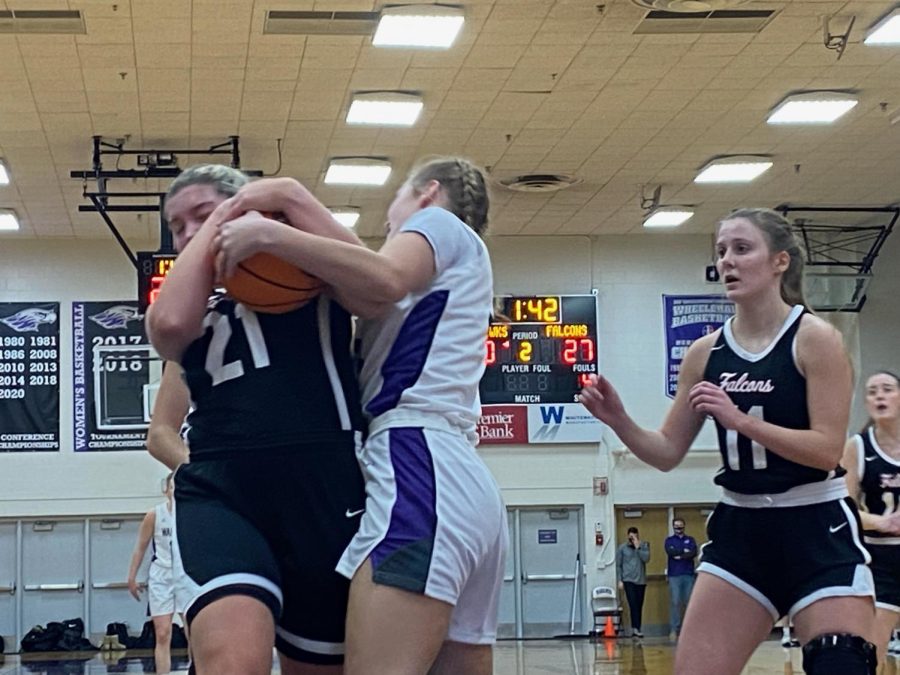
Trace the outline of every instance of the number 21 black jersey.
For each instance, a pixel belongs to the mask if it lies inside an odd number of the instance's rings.
[[[808,429],[810,423],[807,403],[806,380],[795,364],[795,340],[804,308],[798,305],[793,308],[776,337],[766,349],[758,353],[747,352],[736,342],[731,329],[733,318],[727,321],[710,353],[703,379],[721,386],[741,411],[782,427],[794,429]],[[788,460],[732,430],[727,430],[715,421],[723,465],[714,482],[731,491],[744,494],[777,494],[800,485],[826,480],[839,474],[807,466]]]
[[[188,347],[182,361],[194,408],[188,417],[186,437],[191,452],[250,449],[305,443],[339,441],[364,428],[354,364],[350,355],[351,318],[343,308],[322,295],[298,309],[284,314],[256,313],[226,297],[213,298],[204,321],[205,333]]]

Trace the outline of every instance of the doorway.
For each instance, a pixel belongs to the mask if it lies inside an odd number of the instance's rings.
[[[583,555],[583,508],[574,506],[509,508],[510,547],[502,591],[498,638],[534,638],[585,633],[585,600]]]

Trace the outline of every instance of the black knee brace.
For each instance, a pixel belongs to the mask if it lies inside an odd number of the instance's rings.
[[[808,675],[875,675],[877,666],[876,647],[860,636],[844,633],[833,633],[818,636],[809,641],[802,649],[804,672]]]

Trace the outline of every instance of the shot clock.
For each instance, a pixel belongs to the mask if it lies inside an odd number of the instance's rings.
[[[137,251],[138,267],[138,307],[139,313],[144,314],[148,306],[155,301],[164,280],[175,262],[176,254],[144,251]]]
[[[494,316],[489,327],[486,344],[486,370],[480,384],[481,401],[484,405],[518,403],[574,403],[589,374],[598,372],[597,327],[596,297],[592,295],[540,295],[536,296],[499,296],[495,299]]]

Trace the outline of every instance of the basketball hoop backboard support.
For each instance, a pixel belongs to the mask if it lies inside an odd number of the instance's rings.
[[[101,217],[133,265],[138,268],[138,261],[109,215],[114,212],[160,212],[160,252],[174,253],[170,234],[162,214],[165,192],[134,190],[110,191],[109,186],[111,179],[173,179],[182,173],[176,162],[179,155],[230,155],[230,167],[240,168],[239,136],[229,136],[228,141],[202,149],[141,149],[129,150],[124,148],[124,140],[112,143],[103,140],[101,135],[92,137],[92,169],[85,171],[70,171],[70,178],[81,178],[83,187],[82,196],[92,203],[78,206],[78,212],[97,212]],[[135,156],[139,169],[119,169],[119,164],[124,156]],[[104,169],[102,158],[106,155],[116,156],[116,169]],[[243,170],[249,176],[262,176],[262,170]],[[96,182],[96,191],[88,190],[88,181]],[[157,198],[153,203],[147,203],[147,198]]]
[[[860,312],[865,303],[867,287],[873,276],[873,265],[885,241],[892,231],[900,215],[900,206],[875,207],[799,206],[785,204],[775,208],[792,222],[793,228],[802,239],[806,248],[807,292],[812,309],[823,311]]]

